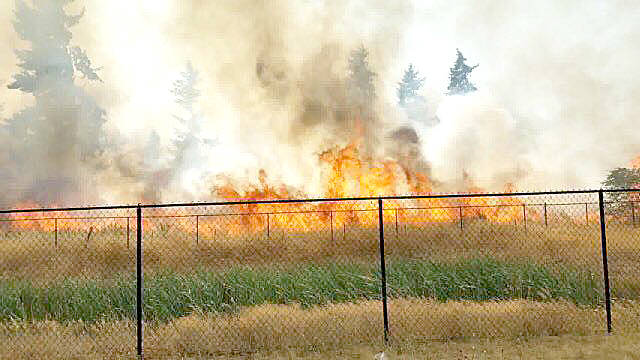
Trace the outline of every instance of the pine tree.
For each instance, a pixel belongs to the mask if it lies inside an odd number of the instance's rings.
[[[418,91],[422,86],[426,78],[420,78],[417,69],[416,71],[411,63],[405,72],[401,82],[398,83],[397,93],[398,97],[399,105],[404,106],[408,103],[416,99],[418,95]]]
[[[463,55],[457,48],[457,58],[455,64],[450,70],[450,83],[448,87],[448,95],[456,95],[469,93],[478,90],[469,80],[468,77],[472,70],[479,66],[478,65],[470,66],[465,63],[467,59]]]
[[[174,81],[172,90],[171,91],[175,98],[176,103],[188,111],[192,117],[194,113],[193,108],[201,92],[197,88],[198,79],[199,75],[191,63],[192,62],[187,62],[186,69],[181,74],[181,79]]]
[[[55,201],[51,196],[62,196],[64,192],[77,192],[80,163],[95,159],[102,150],[104,117],[105,113],[85,91],[74,83],[77,74],[91,81],[101,81],[84,50],[70,45],[72,34],[69,29],[78,23],[84,13],[69,16],[63,8],[73,0],[34,0],[30,6],[23,0],[16,0],[14,28],[21,39],[29,43],[28,49],[16,50],[20,72],[14,75],[9,87],[35,97],[35,104],[17,113],[4,124],[3,134],[9,134],[8,147],[15,162],[10,165],[14,173],[13,179],[16,183],[31,182],[31,199],[44,203]],[[37,169],[22,168],[34,162],[39,164]],[[30,161],[24,162],[27,157]]]
[[[352,98],[359,105],[366,105],[371,103],[375,97],[375,89],[373,81],[376,75],[369,67],[368,58],[369,52],[362,44],[360,47],[352,52],[349,61],[348,87]]]
[[[197,88],[198,78],[199,75],[190,62],[188,62],[185,70],[181,74],[181,78],[174,82],[171,91],[175,97],[175,101],[184,111],[186,116],[174,116],[180,122],[181,127],[176,129],[177,137],[173,142],[175,148],[174,159],[174,167],[177,168],[183,165],[187,151],[194,148],[198,142],[198,135],[200,131],[200,117],[194,108],[201,93]]]
[[[370,68],[368,57],[370,52],[362,45],[352,52],[349,59],[348,76],[347,80],[348,102],[352,110],[353,120],[353,130],[352,137],[358,139],[362,139],[362,145],[361,149],[363,153],[368,154],[373,153],[375,138],[376,118],[374,108],[373,108],[376,97],[374,81],[376,74]]]
[[[66,14],[64,7],[74,0],[35,0],[33,8],[26,4],[24,0],[16,0],[16,6],[14,28],[21,39],[29,42],[32,47],[28,50],[16,50],[16,55],[20,61],[19,65],[23,70],[18,74],[14,75],[14,81],[8,85],[8,89],[16,89],[36,96],[56,89],[60,84],[69,85],[73,83],[74,77],[74,69],[90,80],[100,80],[96,72],[99,68],[93,68],[84,50],[78,47],[71,47],[70,42],[72,35],[69,28],[77,24],[85,12],[74,16]]]
[[[174,81],[171,91],[175,98],[175,103],[183,109],[183,115],[174,117],[179,121],[180,125],[175,129],[176,137],[172,142],[173,148],[171,152],[172,157],[166,173],[168,174],[167,183],[169,184],[177,182],[190,170],[197,168],[207,160],[205,154],[209,154],[212,146],[216,144],[217,141],[204,135],[202,129],[203,116],[197,109],[197,103],[201,93],[198,88],[199,78],[199,73],[189,61],[185,69],[178,80]]]

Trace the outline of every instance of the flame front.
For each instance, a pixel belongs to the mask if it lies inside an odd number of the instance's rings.
[[[319,156],[323,178],[324,198],[371,197],[401,195],[428,195],[432,193],[432,185],[427,174],[413,171],[392,160],[377,161],[363,155],[358,141],[353,141],[343,147],[334,147],[322,152]],[[235,212],[254,215],[250,216],[238,216],[236,220],[227,217],[226,233],[267,231],[279,229],[290,231],[316,231],[355,225],[366,227],[378,227],[377,202],[344,202],[268,204],[246,204],[233,206]],[[483,219],[495,223],[508,223],[521,222],[523,218],[522,201],[514,197],[482,198],[458,198],[398,200],[384,200],[384,220],[415,224],[454,222],[462,217],[468,219]],[[228,183],[214,189],[215,194],[229,201],[289,199],[292,193],[283,185],[270,185],[265,170],[259,170],[259,184],[248,186],[245,192]],[[479,193],[483,191],[469,183],[469,193]],[[516,192],[513,184],[507,184],[504,192]],[[539,217],[538,211],[528,210],[527,217]]]
[[[236,236],[251,233],[277,231],[298,232],[321,231],[353,226],[376,227],[378,223],[376,202],[347,201],[313,203],[243,204],[225,206],[224,213],[213,214],[186,208],[172,209],[170,213],[157,214],[143,222],[146,229],[153,230],[161,227],[163,215],[171,215],[170,225],[186,232],[214,236],[221,234]],[[427,174],[413,171],[394,160],[375,160],[363,155],[358,141],[354,141],[341,148],[336,146],[319,154],[325,198],[394,196],[398,195],[427,195],[432,193],[432,184]],[[506,197],[481,198],[467,197],[434,199],[386,200],[384,204],[384,220],[388,222],[397,220],[408,224],[419,224],[454,222],[460,219],[482,219],[494,223],[514,223],[523,221],[523,203],[517,197]],[[241,189],[230,182],[213,188],[213,193],[218,197],[228,201],[267,200],[302,198],[306,195],[292,190],[284,184],[271,184],[265,170],[259,170],[258,183]],[[8,219],[14,229],[26,229],[46,231],[101,229],[107,226],[100,219],[76,221],[72,219],[85,214],[55,212],[55,217],[69,219],[57,221],[41,213],[11,214]],[[468,193],[483,192],[468,181]],[[539,213],[531,209],[525,216],[539,218]],[[111,223],[117,227],[124,227],[127,219]],[[504,192],[515,192],[514,186],[507,183]],[[23,208],[36,208],[36,204],[19,204]]]

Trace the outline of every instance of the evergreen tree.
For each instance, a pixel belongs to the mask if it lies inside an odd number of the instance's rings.
[[[469,80],[468,77],[472,70],[479,66],[478,65],[470,66],[465,63],[467,59],[463,55],[457,48],[457,58],[455,64],[450,70],[450,83],[448,87],[448,95],[453,95],[464,94],[478,90]]]
[[[174,82],[171,91],[175,98],[175,102],[184,110],[186,117],[176,116],[181,124],[185,125],[187,132],[195,132],[199,131],[199,126],[198,115],[194,108],[201,93],[197,87],[199,75],[190,62],[188,62],[185,70],[181,74],[181,78],[175,81]]]
[[[197,88],[199,74],[194,68],[191,62],[187,62],[186,69],[181,74],[181,79],[174,81],[172,90],[171,91],[175,98],[176,103],[189,112],[189,115],[193,117],[194,113],[193,108],[201,92]]]
[[[358,139],[362,139],[362,145],[361,149],[363,153],[368,154],[373,153],[375,140],[376,119],[373,107],[376,97],[374,81],[376,74],[370,68],[368,57],[370,52],[362,45],[352,52],[349,59],[348,76],[347,81],[348,103],[352,110],[353,119],[352,128],[354,132],[351,136]]]
[[[348,86],[351,97],[358,105],[366,105],[371,103],[375,97],[375,89],[373,81],[376,75],[369,67],[368,58],[368,51],[362,44],[360,47],[352,52],[349,61]]]
[[[197,144],[199,139],[197,135],[200,133],[200,117],[194,108],[200,95],[200,91],[197,89],[198,77],[199,75],[190,62],[188,62],[185,70],[181,74],[181,78],[174,82],[171,91],[175,98],[175,102],[184,110],[185,116],[174,116],[180,123],[180,127],[176,129],[177,137],[173,142],[175,149],[173,166],[176,168],[181,167],[185,162],[185,157],[188,150],[193,150]]]
[[[398,97],[399,105],[404,106],[408,103],[416,99],[418,95],[418,91],[422,86],[426,78],[420,78],[417,69],[416,71],[411,63],[405,72],[401,82],[398,83],[397,93]]]
[[[101,81],[97,74],[98,69],[93,67],[84,50],[70,45],[72,35],[69,29],[78,23],[83,14],[69,16],[63,8],[73,0],[34,0],[30,6],[23,0],[16,0],[14,28],[21,39],[29,43],[28,49],[16,50],[20,70],[7,87],[35,97],[35,104],[20,111],[7,121],[2,132],[9,135],[7,151],[11,151],[14,164],[8,165],[13,171],[12,181],[23,184],[32,200],[48,203],[56,200],[52,196],[61,196],[66,192],[78,193],[80,163],[95,159],[102,150],[103,138],[104,111],[97,105],[94,99],[75,83],[76,74],[90,80]],[[38,163],[37,170],[27,164]]]
[[[198,89],[199,77],[198,71],[188,62],[185,69],[178,80],[174,81],[171,91],[175,98],[175,102],[180,106],[183,111],[182,116],[174,116],[180,124],[176,130],[176,138],[172,141],[173,148],[171,152],[172,158],[166,171],[167,177],[167,184],[172,185],[179,184],[182,179],[191,171],[195,169],[201,171],[200,165],[206,162],[206,158],[205,154],[209,154],[212,150],[212,146],[216,144],[216,140],[203,135],[202,126],[203,117],[197,109],[197,103],[200,96],[200,90]]]

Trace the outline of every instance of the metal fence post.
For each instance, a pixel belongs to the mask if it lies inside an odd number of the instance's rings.
[[[395,212],[395,227],[396,237],[400,236],[399,235],[398,228],[398,210],[396,207]]]
[[[330,211],[330,218],[331,236],[331,241],[333,244],[334,240],[334,236],[333,221],[333,213],[334,212]]]
[[[127,216],[127,249],[131,248],[130,247],[130,217]]]
[[[547,215],[547,204],[545,201],[544,206],[544,217],[545,227],[548,226]]]
[[[199,241],[199,217],[200,216],[196,215],[196,245],[198,245]]]
[[[632,218],[632,226],[635,226],[636,221],[635,220],[635,208],[634,203],[635,202],[631,201]]]
[[[90,226],[89,232],[88,232],[86,240],[86,247],[88,250],[89,245],[90,237],[92,234],[93,230],[93,226]]]
[[[58,223],[57,218],[54,219],[55,235],[54,244],[57,249],[58,246]]]
[[[270,239],[270,218],[269,213],[266,214],[267,218],[267,239]]]
[[[588,203],[585,203],[585,221],[588,226]]]
[[[139,359],[143,359],[143,276],[142,263],[143,259],[142,244],[142,215],[140,203],[137,208],[137,254],[136,258],[137,278],[137,303],[136,307],[137,313],[137,355]]]
[[[523,221],[525,233],[527,230],[527,225],[526,208],[526,204],[524,204],[522,205],[523,209]]]
[[[602,254],[603,266],[603,272],[605,292],[605,301],[607,321],[607,333],[611,333],[612,329],[611,322],[611,306],[610,289],[608,269],[608,265],[606,243],[606,229],[605,214],[603,196],[603,190],[599,190],[598,194],[599,196],[599,206],[600,218],[601,238]]]
[[[378,200],[379,232],[380,255],[381,271],[381,280],[382,290],[383,312],[384,334],[384,338],[385,346],[388,342],[388,315],[387,302],[386,279],[385,259],[384,244],[384,232],[383,225],[384,227],[383,216],[383,207],[382,200],[380,197]]]
[[[461,232],[463,229],[463,219],[462,206],[459,206],[459,220]]]

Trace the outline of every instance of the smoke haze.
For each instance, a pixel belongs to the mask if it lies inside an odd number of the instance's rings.
[[[71,45],[85,49],[103,82],[98,83],[77,77],[75,83],[106,112],[104,152],[83,171],[90,173],[96,190],[81,196],[65,194],[28,200],[47,202],[73,201],[87,203],[198,200],[209,200],[221,173],[240,187],[258,182],[259,169],[265,169],[270,182],[286,184],[311,196],[323,194],[318,154],[334,146],[343,146],[362,134],[367,155],[381,160],[390,157],[431,175],[438,191],[464,191],[468,179],[489,191],[500,191],[507,182],[522,190],[599,187],[609,169],[625,165],[640,152],[640,138],[634,117],[639,109],[640,71],[635,63],[640,57],[640,9],[631,1],[461,1],[310,1],[117,1],[77,0],[66,7],[71,15],[87,10],[72,31]],[[15,2],[0,2],[0,39],[5,45],[0,54],[0,119],[9,119],[35,102],[30,96],[6,88],[19,70],[13,50],[28,48],[13,29]],[[176,165],[176,134],[183,130],[175,119],[185,115],[170,90],[189,61],[198,72],[200,94],[194,107],[202,123],[187,155]],[[411,120],[397,105],[395,87],[410,62],[427,78],[421,93],[427,100],[423,120]],[[364,105],[354,94],[348,80],[350,54],[361,45],[369,51],[368,61],[374,76],[376,99]],[[472,64],[479,64],[470,77],[479,90],[465,96],[444,96],[457,47]],[[411,159],[400,158],[396,144],[410,144]],[[16,159],[3,156],[1,168],[21,169]],[[47,191],[83,192],[79,185]],[[32,154],[46,154],[50,147],[44,144]],[[33,178],[46,178],[42,170],[28,174]],[[8,206],[26,196],[1,200]],[[70,160],[61,162],[69,167],[77,157],[70,155]]]

